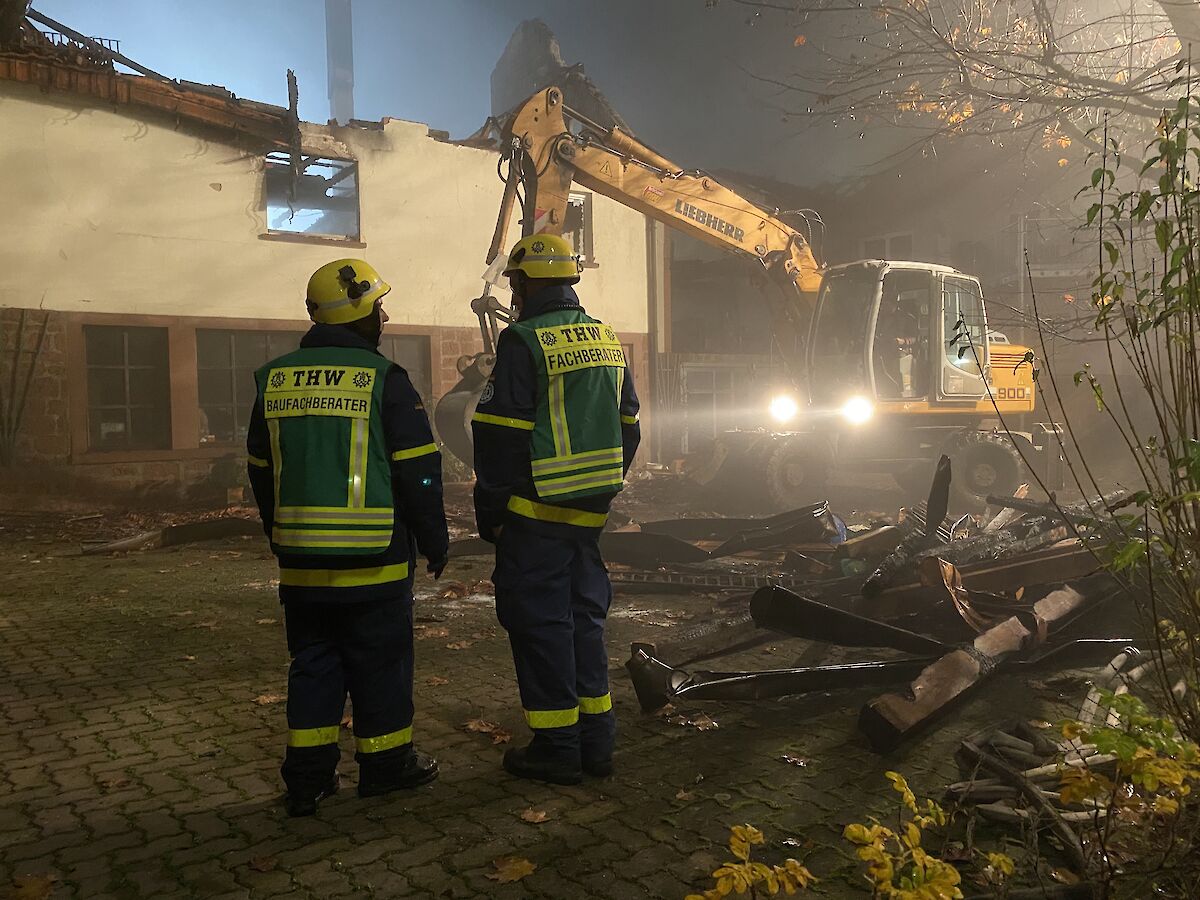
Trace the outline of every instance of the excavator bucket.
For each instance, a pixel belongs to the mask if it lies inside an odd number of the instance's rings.
[[[471,365],[464,370],[458,383],[438,401],[434,411],[434,426],[443,445],[469,468],[473,467],[473,447],[471,427],[471,419],[488,377],[490,365],[486,369],[478,357]]]

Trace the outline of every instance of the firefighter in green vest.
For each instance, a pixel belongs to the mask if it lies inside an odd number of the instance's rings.
[[[511,775],[562,784],[578,784],[584,774],[602,778],[612,773],[615,721],[609,689],[604,626],[613,591],[597,544],[612,501],[621,488],[639,442],[638,403],[622,345],[613,328],[585,313],[573,288],[582,269],[570,244],[556,234],[524,237],[512,250],[504,273],[509,277],[517,319],[498,338],[495,368],[473,415],[476,517],[481,537],[496,544],[495,587],[498,619],[509,635],[525,717],[534,735],[528,746],[507,750],[503,765]]]
[[[405,371],[378,351],[386,316],[381,302],[391,288],[368,263],[344,258],[319,268],[308,281],[307,308],[314,323],[295,351],[271,361],[256,372],[257,394],[247,438],[250,483],[277,561],[290,658],[287,711],[289,735],[281,773],[287,787],[286,810],[292,816],[313,815],[320,800],[338,789],[339,731],[347,694],[352,698],[360,797],[428,784],[439,774],[436,761],[412,747],[413,681],[412,582],[417,550],[427,560],[428,570],[436,579],[446,565],[448,538],[442,500],[441,459],[420,398]]]

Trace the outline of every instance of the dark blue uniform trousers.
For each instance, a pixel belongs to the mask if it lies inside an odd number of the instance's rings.
[[[608,686],[608,661],[603,628],[613,593],[595,534],[551,536],[533,531],[510,519],[497,542],[497,560],[493,578],[499,623],[508,631],[525,717],[534,733],[531,752],[572,762],[581,757],[604,761],[611,756],[615,735],[615,720]]]
[[[411,589],[406,582],[392,598],[349,602],[315,602],[285,601],[284,608],[288,646],[292,659],[289,672],[287,710],[289,741],[281,773],[290,793],[313,796],[330,785],[339,757],[338,737],[348,692],[353,702],[353,721],[361,785],[388,778],[404,765],[412,751],[413,634]]]

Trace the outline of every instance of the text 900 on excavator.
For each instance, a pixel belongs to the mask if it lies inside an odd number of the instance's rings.
[[[763,292],[777,333],[801,336],[802,352],[781,354],[792,386],[763,409],[764,426],[724,431],[710,449],[685,461],[686,474],[699,484],[762,483],[773,506],[784,509],[808,503],[823,492],[831,473],[886,472],[915,497],[927,490],[935,461],[944,453],[952,459],[954,500],[960,508],[980,505],[988,494],[1009,494],[1033,471],[1044,488],[1061,486],[1062,460],[1056,426],[1044,424],[1016,430],[1033,416],[1036,398],[1034,353],[990,329],[979,279],[943,265],[873,259],[827,267],[817,263],[807,234],[701,171],[687,171],[648,147],[617,123],[602,124],[569,109],[558,86],[539,91],[495,125],[502,159],[509,166],[496,227],[486,261],[492,268],[505,248],[508,226],[519,199],[522,234],[566,232],[571,186],[580,185],[702,241],[760,264],[773,287]],[[439,402],[435,416],[441,439],[456,456],[471,464],[469,417],[490,372],[499,325],[509,320],[508,309],[490,294],[490,281],[472,306],[480,320],[485,352],[460,362],[461,382]]]

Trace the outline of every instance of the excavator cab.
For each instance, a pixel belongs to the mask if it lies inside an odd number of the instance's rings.
[[[814,410],[837,409],[854,399],[859,409],[865,400],[876,413],[907,416],[972,408],[986,402],[991,411],[988,387],[990,335],[979,280],[947,267],[907,262],[865,261],[828,269],[819,295],[808,346],[809,401]]]

